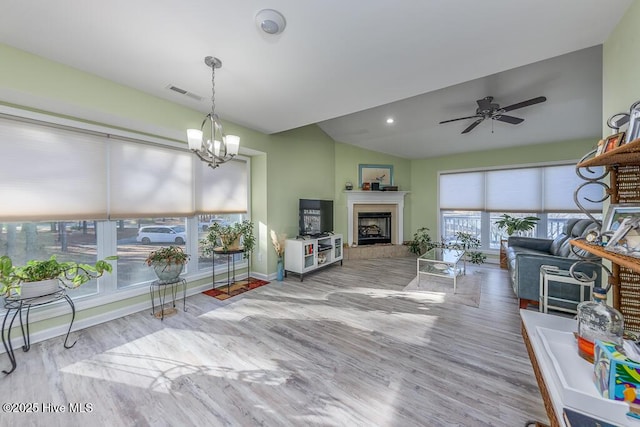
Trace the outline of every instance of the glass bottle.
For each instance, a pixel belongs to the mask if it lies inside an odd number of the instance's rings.
[[[594,359],[594,344],[596,340],[613,342],[622,345],[623,341],[623,316],[618,310],[606,304],[606,290],[600,287],[593,288],[593,300],[580,303],[577,308],[578,328],[578,352],[580,356],[592,363]]]

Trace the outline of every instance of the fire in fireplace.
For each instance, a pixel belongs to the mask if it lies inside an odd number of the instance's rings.
[[[380,243],[392,243],[391,228],[391,212],[358,212],[358,245],[370,245]]]

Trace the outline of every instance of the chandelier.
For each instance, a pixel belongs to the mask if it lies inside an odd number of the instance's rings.
[[[203,121],[200,129],[187,129],[187,136],[189,149],[193,151],[198,157],[212,168],[216,168],[220,165],[234,158],[238,153],[239,149],[240,137],[235,135],[224,135],[221,122],[218,116],[215,112],[215,68],[221,68],[222,64],[219,59],[208,55],[204,60],[205,64],[212,69],[212,76],[211,80],[212,84],[211,111]],[[205,136],[206,128],[209,134]]]

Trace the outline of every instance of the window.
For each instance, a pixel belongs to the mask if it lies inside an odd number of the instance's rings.
[[[440,220],[441,237],[446,241],[454,238],[456,232],[467,232],[480,239],[484,250],[499,249],[500,239],[505,237],[495,224],[504,212],[512,216],[536,216],[540,219],[535,228],[524,235],[545,238],[553,238],[562,232],[568,218],[578,218],[587,217],[574,202],[574,192],[584,181],[577,176],[574,164],[481,171],[458,172],[441,174],[439,182]],[[602,204],[586,200],[601,200],[603,189],[598,185],[584,186],[579,193],[579,199],[585,208],[597,218],[601,216]],[[594,168],[590,177],[598,177],[601,173],[600,168]]]
[[[215,222],[224,225],[229,225],[234,223],[241,222],[248,218],[246,214],[218,214],[210,215],[199,215],[199,225],[198,229],[199,239],[200,240],[205,238],[209,225]],[[226,257],[220,256],[207,255],[203,254],[201,246],[199,244],[198,249],[197,266],[198,270],[205,270],[213,268],[222,268],[226,269],[227,261]],[[243,254],[236,254],[234,257],[234,262],[240,262],[243,258]]]
[[[59,262],[74,261],[81,263],[94,264],[97,260],[97,238],[95,222],[91,221],[58,221],[54,222],[16,222],[0,224],[0,255],[9,255],[15,265],[23,265],[29,260],[34,259],[45,260],[54,255]],[[80,296],[98,293],[98,282],[93,280],[70,292],[71,296]]]
[[[154,271],[144,262],[149,253],[164,246],[175,245],[185,248],[187,242],[186,223],[186,218],[147,218],[143,219],[130,219],[117,221],[116,231],[117,235],[117,275],[118,279],[117,284],[118,289],[124,288],[143,283],[149,282],[156,279]],[[189,264],[185,266],[188,270]]]
[[[213,171],[188,150],[185,144],[21,110],[0,105],[0,140],[8,147],[3,154],[3,166],[0,170],[0,193],[13,201],[0,207],[0,255],[9,255],[17,266],[31,259],[46,259],[55,254],[58,259],[91,263],[111,255],[119,255],[114,272],[84,285],[70,293],[74,297],[91,296],[100,301],[103,295],[126,291],[138,289],[148,292],[147,284],[155,278],[154,272],[144,262],[150,250],[171,244],[182,246],[192,256],[185,274],[205,276],[213,266],[212,260],[198,256],[198,241],[207,230],[201,223],[216,220],[235,222],[247,218],[249,202],[250,161],[240,156]]]

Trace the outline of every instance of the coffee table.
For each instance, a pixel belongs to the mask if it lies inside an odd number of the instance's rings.
[[[454,294],[456,293],[456,288],[457,276],[461,274],[466,274],[466,261],[463,250],[440,248],[434,248],[417,258],[417,284],[420,285],[420,275],[425,274],[439,277],[452,278]],[[463,266],[461,269],[458,265],[461,260],[463,261]]]

